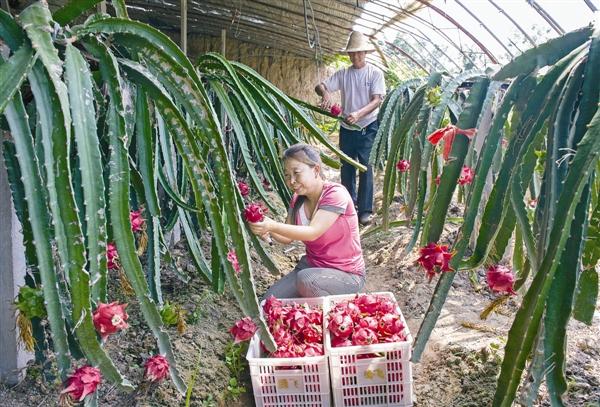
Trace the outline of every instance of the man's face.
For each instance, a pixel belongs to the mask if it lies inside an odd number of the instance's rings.
[[[352,63],[353,67],[358,68],[364,67],[365,63],[366,55],[366,51],[359,51],[357,52],[348,52],[348,55]]]

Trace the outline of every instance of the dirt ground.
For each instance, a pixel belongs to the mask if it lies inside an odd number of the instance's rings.
[[[514,297],[483,321],[478,315],[495,297],[485,288],[484,271],[480,269],[476,274],[479,285],[474,286],[466,273],[458,274],[439,320],[420,362],[413,365],[415,405],[425,407],[466,406],[478,407],[491,405],[507,333],[521,297]],[[233,398],[227,390],[230,374],[225,361],[226,347],[231,340],[228,330],[236,320],[242,316],[233,298],[227,291],[222,295],[214,294],[197,274],[183,247],[180,243],[173,251],[189,281],[184,283],[170,270],[163,270],[163,295],[172,303],[181,305],[186,311],[188,327],[182,335],[174,327],[169,329],[180,370],[186,382],[197,372],[190,398],[190,406],[254,406],[247,368],[243,374],[241,383],[247,391]],[[367,292],[388,291],[394,293],[407,320],[411,333],[415,336],[434,290],[436,282],[428,283],[425,273],[415,266],[416,251],[402,258],[401,253],[411,235],[410,228],[401,227],[362,238],[367,268]],[[589,327],[576,321],[570,323],[568,334],[568,357],[567,374],[569,385],[566,405],[588,407],[600,405],[600,312],[596,312],[593,325]],[[135,301],[124,296],[114,281],[111,299],[129,302],[129,329],[109,339],[107,348],[122,373],[134,382],[139,382],[143,374],[143,360],[155,350],[155,340],[145,324]],[[13,387],[0,386],[0,406],[12,407],[55,406],[58,398],[59,382],[48,383],[42,379],[39,368],[32,367],[22,382]],[[132,395],[121,394],[108,384],[103,385],[99,393],[99,406],[184,406],[185,398],[167,381],[154,388]],[[269,249],[285,275],[303,253],[303,247],[297,244],[289,247],[277,246]],[[261,295],[279,276],[273,276],[255,263],[257,292]],[[458,227],[448,224],[442,239],[449,241]],[[535,406],[549,406],[543,386]],[[393,203],[392,213],[399,214],[400,204]],[[335,179],[332,171],[327,178]]]

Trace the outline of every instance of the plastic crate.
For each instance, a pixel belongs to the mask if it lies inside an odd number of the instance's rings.
[[[334,406],[339,407],[373,407],[412,406],[414,401],[411,364],[410,360],[412,339],[404,318],[398,306],[397,310],[406,330],[406,341],[402,342],[376,344],[364,346],[331,347],[331,336],[328,329],[324,330],[325,349],[329,359]],[[333,306],[341,301],[353,299],[356,294],[331,296],[327,297],[324,307],[324,323],[327,327],[326,316]],[[388,292],[370,293],[371,294],[386,297],[395,300],[394,295]],[[360,355],[376,354],[376,357]]]
[[[329,368],[326,356],[287,358],[271,358],[266,356],[261,349],[259,336],[255,334],[250,343],[247,355],[256,406],[261,407],[331,407],[331,395],[329,377]],[[323,306],[325,297],[315,298],[281,299],[282,303],[290,303],[307,304],[311,306]]]

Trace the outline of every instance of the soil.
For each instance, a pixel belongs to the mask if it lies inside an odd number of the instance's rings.
[[[491,406],[508,330],[522,297],[512,297],[485,320],[480,319],[479,314],[495,297],[485,287],[483,269],[473,274],[478,283],[473,284],[468,273],[458,273],[442,313],[419,363],[413,364],[415,406],[429,407],[452,406]],[[242,315],[234,299],[227,290],[222,294],[217,294],[199,277],[181,242],[171,250],[189,281],[184,282],[170,269],[162,270],[163,294],[171,303],[181,305],[186,311],[188,326],[182,335],[173,327],[169,328],[180,372],[188,384],[196,371],[190,399],[191,406],[221,406],[238,407],[254,405],[247,367],[241,372],[240,383],[247,391],[237,396],[226,388],[232,375],[225,361],[226,350],[231,341],[228,330]],[[416,250],[406,256],[400,255],[410,238],[412,229],[399,227],[391,230],[362,237],[368,275],[365,292],[390,291],[396,296],[411,332],[415,337],[435,287],[435,280],[429,284],[423,271],[414,264],[417,257]],[[592,327],[573,320],[568,328],[568,361],[566,370],[569,386],[566,401],[567,406],[600,406],[600,312],[596,312]],[[154,338],[144,323],[135,299],[123,295],[115,278],[111,285],[112,300],[128,302],[130,329],[109,338],[107,349],[121,372],[133,382],[140,383],[143,373],[143,360],[156,351]],[[8,407],[55,406],[61,384],[43,380],[39,367],[31,366],[22,382],[13,387],[0,386],[0,405]],[[178,393],[171,382],[167,381],[133,395],[122,394],[110,385],[104,384],[99,392],[99,406],[185,406],[185,397]],[[286,247],[276,245],[268,248],[283,273],[290,271],[303,252],[303,247],[297,244]],[[261,295],[277,278],[254,261],[257,292]],[[458,225],[448,224],[442,239],[449,242],[456,232]],[[549,406],[543,384],[535,406]],[[401,203],[395,202],[391,208],[393,215],[399,216]],[[326,177],[336,180],[332,171]]]

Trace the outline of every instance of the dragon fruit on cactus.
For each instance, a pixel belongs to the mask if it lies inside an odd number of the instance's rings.
[[[106,250],[107,264],[107,268],[110,270],[117,270],[120,268],[119,261],[119,257],[116,246],[114,242],[111,242],[107,244]]]
[[[106,339],[108,336],[128,327],[127,320],[129,315],[124,311],[128,304],[119,304],[118,302],[114,302],[107,304],[99,302],[97,309],[93,312],[93,322],[96,329],[101,335],[102,339]]]
[[[143,209],[139,209],[139,210],[130,212],[130,220],[133,233],[134,232],[138,232],[143,230],[145,225],[145,221],[142,215]]]
[[[330,113],[334,116],[338,116],[342,113],[342,109],[340,105],[339,104],[335,104],[331,106]]]
[[[397,170],[401,172],[407,172],[410,168],[410,162],[407,160],[403,159],[399,161],[398,161],[396,165]]]
[[[458,182],[461,185],[471,184],[474,178],[475,173],[474,173],[473,169],[467,166],[463,166],[459,177]]]
[[[242,181],[238,181],[237,184],[239,190],[242,197],[244,197],[248,196],[250,192],[250,188],[249,187],[246,183]]]
[[[251,223],[254,223],[263,221],[265,214],[267,210],[264,206],[255,203],[251,203],[245,207],[244,212],[244,216],[245,220]]]
[[[169,362],[164,356],[160,355],[156,355],[147,359],[145,363],[145,372],[144,377],[148,380],[154,382],[158,382],[168,377],[169,373]]]
[[[429,281],[433,278],[438,271],[445,272],[454,270],[449,266],[449,262],[453,255],[452,253],[448,252],[448,245],[439,245],[433,242],[422,248],[419,250],[421,255],[416,262],[425,268]]]
[[[501,265],[496,265],[489,267],[486,276],[488,284],[491,290],[495,292],[508,294],[515,295],[516,293],[514,290],[515,277],[510,267],[505,266]]]
[[[233,249],[229,251],[227,255],[227,259],[231,264],[236,274],[240,274],[241,270],[237,257],[235,250],[233,250]]]
[[[239,343],[245,341],[250,340],[258,328],[255,324],[250,317],[245,317],[240,320],[236,322],[230,330],[230,332],[234,338],[234,343]]]
[[[102,380],[101,372],[98,368],[90,366],[83,366],[76,370],[67,380],[67,386],[61,393],[61,398],[67,398],[71,401],[81,402],[87,395],[92,394],[96,391]]]

